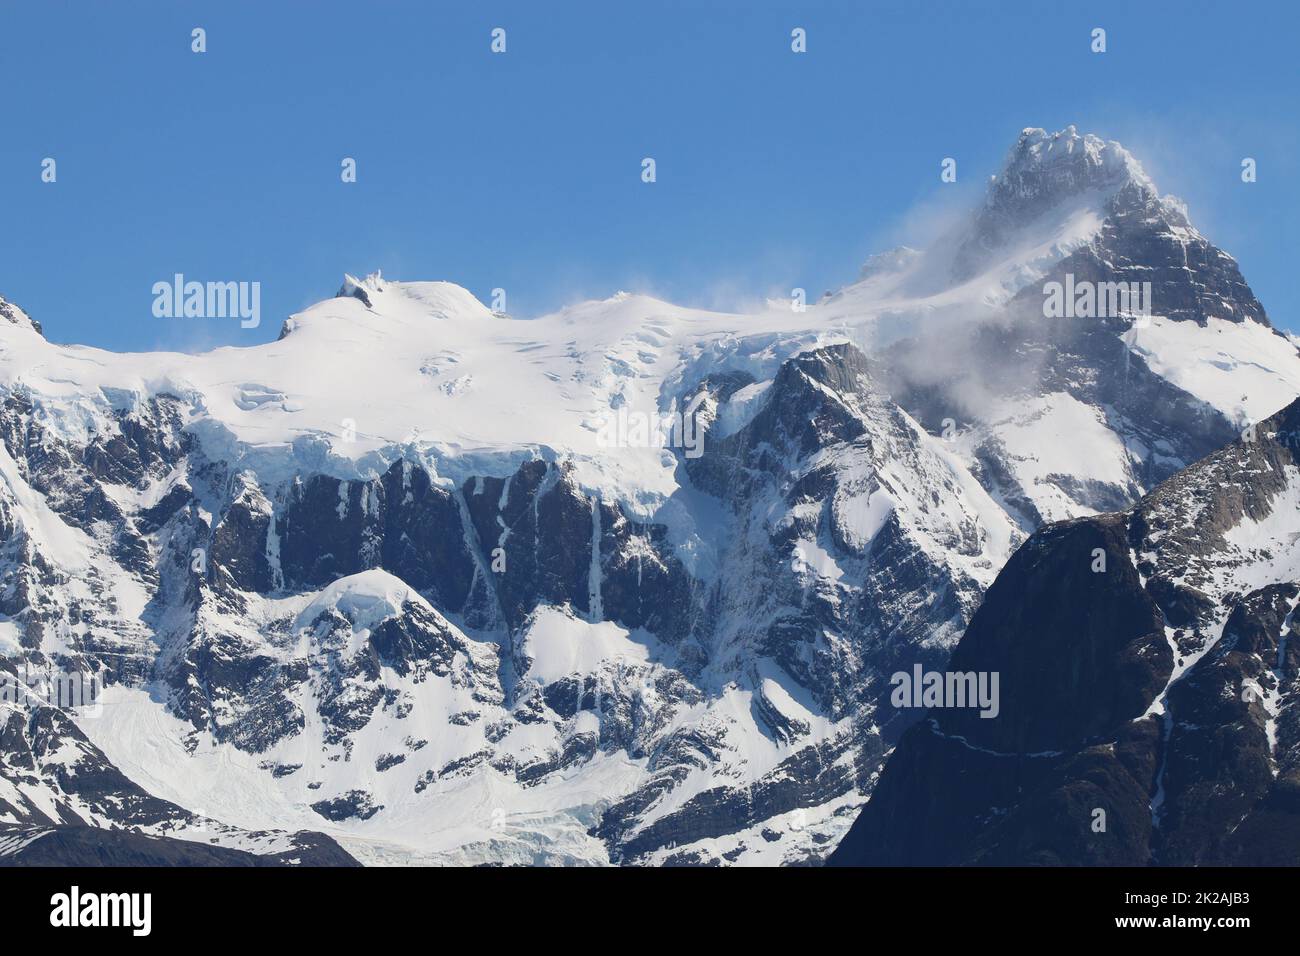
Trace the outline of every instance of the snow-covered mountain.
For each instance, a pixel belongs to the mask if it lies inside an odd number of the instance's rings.
[[[979,210],[929,248],[875,256],[856,283],[801,310],[780,302],[752,315],[705,312],[626,293],[527,321],[492,312],[454,284],[347,278],[338,295],[288,319],[276,343],[197,354],[120,354],[50,343],[23,310],[0,299],[0,649],[9,665],[82,670],[107,683],[98,712],[68,720],[127,786],[212,824],[169,835],[254,847],[246,833],[336,842],[361,862],[801,862],[823,858],[847,830],[909,718],[888,704],[888,675],[917,663],[941,666],[1010,555],[1042,522],[1120,509],[1300,394],[1300,354],[1273,328],[1231,258],[1206,241],[1120,145],[1068,130],[1024,130]],[[77,820],[103,827],[155,826],[79,804],[53,772],[26,775],[20,797],[0,797],[0,822],[30,828]],[[1044,318],[1044,284],[1149,281],[1154,315]],[[12,714],[29,736],[54,708],[31,705]]]

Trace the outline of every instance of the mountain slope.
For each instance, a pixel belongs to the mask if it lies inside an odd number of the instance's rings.
[[[960,710],[934,709],[903,738],[864,812],[829,861],[835,864],[1116,864],[1213,865],[1294,863],[1300,853],[1300,738],[1296,719],[1300,690],[1300,646],[1292,640],[1292,614],[1300,595],[1300,401],[1296,401],[1246,435],[1164,482],[1130,511],[1050,525],[1031,537],[1002,571],[951,658],[951,671],[999,671],[1002,691],[1001,714],[989,721]]]

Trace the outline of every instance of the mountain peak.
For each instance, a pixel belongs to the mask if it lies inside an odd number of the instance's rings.
[[[344,273],[344,279],[336,298],[354,297],[360,300],[368,307],[373,307],[372,294],[384,291],[384,284],[381,271],[377,270],[359,280],[350,274]]]
[[[345,273],[343,283],[334,297],[317,303],[285,320],[279,336],[280,341],[309,324],[325,329],[347,327],[368,313],[399,326],[403,324],[416,329],[422,328],[430,318],[438,320],[459,319],[474,321],[494,318],[494,314],[468,290],[457,284],[445,281],[399,281],[386,279],[377,271],[360,279]],[[360,313],[355,307],[340,301],[354,298],[366,308]]]
[[[1024,128],[1008,153],[1000,172],[990,179],[984,203],[976,210],[954,264],[953,275],[964,282],[999,255],[1004,258],[1015,243],[1029,243],[1031,248],[1043,247],[1045,241],[1055,256],[1091,238],[1100,222],[1121,208],[1135,211],[1158,206],[1157,214],[1169,224],[1182,228],[1190,227],[1184,207],[1171,197],[1162,198],[1136,158],[1116,141],[1108,141],[1070,125],[1054,133],[1035,127]]]
[[[1156,196],[1156,187],[1135,157],[1117,142],[1105,140],[1091,133],[1080,133],[1075,125],[1069,125],[1062,130],[1050,133],[1043,129],[1030,127],[1023,129],[1008,154],[1001,172],[991,179],[987,200],[987,204],[1005,207],[1064,197],[1091,190],[1112,192],[1131,184],[1144,191]]]

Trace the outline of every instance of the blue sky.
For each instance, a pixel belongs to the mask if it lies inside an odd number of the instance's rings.
[[[1162,190],[1184,197],[1200,229],[1234,256],[1277,325],[1300,330],[1300,292],[1293,281],[1300,250],[1292,218],[1300,203],[1296,110],[1300,81],[1292,46],[1300,17],[1291,3],[849,2],[383,2],[0,2],[0,292],[44,322],[49,339],[121,349],[193,349],[274,339],[283,317],[335,292],[345,271],[458,282],[483,299],[503,286],[511,313],[526,316],[621,289],[647,291],[688,304],[727,307],[799,285],[816,294],[851,281],[867,254],[924,235],[926,222],[976,198],[1022,127],[1076,125],[1120,141],[1137,154]],[[178,271],[193,279],[261,281],[263,325],[244,331],[234,320],[154,318],[151,286]],[[1095,25],[1107,29],[1108,52],[1091,54],[1088,35]],[[959,183],[940,185],[939,162],[957,157]],[[790,53],[790,30],[807,28],[808,54]],[[1240,183],[1241,157],[1257,159],[1259,182]],[[209,52],[192,54],[190,30],[205,27]],[[358,183],[339,181],[344,156],[357,159]],[[639,181],[644,156],[657,159],[658,183]],[[490,31],[507,30],[507,53],[490,53]],[[41,160],[57,159],[58,182],[40,182]]]

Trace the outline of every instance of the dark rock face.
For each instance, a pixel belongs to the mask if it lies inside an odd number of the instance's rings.
[[[1266,586],[1245,596],[1231,611],[1219,642],[1170,692],[1171,729],[1167,746],[1163,801],[1158,809],[1162,839],[1156,850],[1159,861],[1167,865],[1225,864],[1261,854],[1280,861],[1290,847],[1292,864],[1300,857],[1300,818],[1294,811],[1266,814],[1282,833],[1282,839],[1260,840],[1258,812],[1266,802],[1286,808],[1299,780],[1294,706],[1298,696],[1294,676],[1300,672],[1300,648],[1290,643],[1290,615],[1300,593],[1300,586],[1291,583]],[[1240,825],[1250,824],[1242,836]],[[1272,710],[1282,711],[1274,721]]]
[[[433,485],[427,471],[400,461],[386,472],[382,481],[385,527],[382,551],[382,566],[418,590],[429,595],[435,606],[458,610],[465,608],[476,573],[476,566],[466,547],[465,529],[454,493]]]
[[[629,627],[645,627],[670,640],[689,630],[677,607],[689,604],[687,574],[665,543],[662,526],[628,520],[617,507],[589,500],[576,486],[565,467],[533,459],[508,478],[471,478],[457,494],[432,485],[427,471],[404,462],[395,463],[379,481],[349,482],[320,475],[293,484],[278,524],[279,552],[286,588],[321,586],[342,576],[381,566],[423,592],[438,606],[486,622],[499,615],[510,630],[517,630],[539,605],[568,605],[583,615],[590,613],[594,585],[608,618]],[[599,542],[599,559],[592,561],[593,542]]]
[[[355,818],[362,820],[368,819],[384,808],[375,804],[370,794],[360,790],[353,790],[340,797],[321,801],[312,804],[312,809],[325,818],[332,821],[339,821]]]
[[[297,589],[323,586],[341,577],[379,566],[381,561],[384,522],[378,482],[346,481],[323,475],[313,475],[292,485],[278,528],[281,562],[286,586]]]
[[[357,866],[361,865],[329,838],[317,833],[304,832],[292,850],[274,854],[259,854],[192,841],[143,834],[129,831],[80,826],[58,826],[42,828],[0,827],[0,867],[173,866],[208,866],[231,867],[269,866]],[[15,849],[7,854],[2,847],[7,842],[15,843]]]
[[[949,662],[949,671],[1000,673],[1000,715],[989,720],[970,710],[939,711],[934,719],[942,732],[965,739],[971,744],[1008,754],[1070,750],[1085,742],[1109,737],[1124,723],[1141,715],[1168,679],[1174,665],[1157,604],[1143,591],[1140,577],[1128,558],[1127,527],[1122,517],[1113,515],[1050,526],[1033,537],[1015,553],[989,591]]]
[[[591,615],[593,598],[599,599],[603,617],[629,628],[642,627],[675,644],[689,633],[693,599],[688,575],[666,540],[664,526],[630,520],[619,507],[587,498],[577,487],[566,467],[537,460],[523,464],[509,479],[472,479],[461,488],[480,548],[482,565],[491,569],[494,590],[507,625],[517,631],[539,605],[567,605],[582,615]]]
[[[1234,442],[1159,486],[1130,512],[1048,526],[1030,538],[1004,568],[951,658],[950,670],[1000,670],[1001,714],[987,721],[966,710],[931,709],[927,720],[909,730],[891,757],[867,806],[828,862],[839,865],[1010,864],[1092,865],[1294,863],[1300,859],[1300,809],[1295,800],[1300,752],[1296,702],[1300,693],[1300,648],[1290,639],[1300,586],[1273,554],[1300,531],[1291,496],[1296,479],[1299,400],[1261,425],[1256,440]],[[1245,589],[1241,584],[1271,574],[1282,580]]]
[[[591,566],[592,507],[567,476],[540,459],[522,464],[515,474],[505,479],[474,479],[461,488],[487,563],[496,565],[496,591],[508,625],[516,629],[539,603],[570,605],[582,613],[590,612],[588,574]]]
[[[599,506],[601,576],[600,593],[605,617],[629,628],[643,628],[678,646],[691,636],[697,624],[698,590],[666,539],[666,529],[661,525],[629,520],[621,510],[603,504]]]
[[[299,732],[305,724],[305,717],[290,692],[308,675],[305,664],[284,664],[241,637],[218,633],[204,633],[196,636],[187,648],[183,669],[176,672],[176,679],[185,681],[175,699],[175,709],[198,729],[209,729],[218,740],[228,741],[248,752],[261,753],[275,741]]]
[[[278,546],[285,587],[296,588],[325,585],[342,576],[382,566],[433,597],[440,606],[459,611],[464,608],[475,576],[475,563],[468,549],[460,511],[454,494],[433,484],[426,470],[398,461],[379,480],[346,481],[319,474],[293,484],[278,523]]]
[[[828,860],[829,865],[1141,865],[1148,862],[1151,822],[1147,787],[1155,768],[1157,728],[1151,720],[1130,725],[1112,747],[1097,745],[1059,756],[999,755],[976,750],[961,740],[941,735],[928,722],[911,728],[891,756],[866,808]],[[1104,840],[1091,831],[1094,808],[1105,809],[1107,832]]]
[[[271,523],[271,506],[252,477],[240,475],[240,486],[227,510],[213,531],[210,556],[215,580],[227,583],[236,590],[264,593],[274,588],[273,571],[267,553],[267,538]]]
[[[1191,226],[1182,211],[1140,190],[1122,191],[1113,202],[1099,236],[1089,245],[1065,258],[1055,271],[1061,275],[1072,273],[1077,281],[1151,283],[1151,312],[1178,321],[1191,321],[1204,325],[1210,317],[1236,322],[1252,321],[1269,325],[1265,311],[1243,278],[1234,259],[1191,230]]]
[[[861,438],[866,429],[861,419],[862,406],[854,401],[871,375],[866,358],[854,347],[841,344],[801,355],[783,365],[772,385],[770,396],[756,416],[739,432],[709,443],[710,453],[685,463],[694,484],[722,498],[742,501],[755,495],[765,483],[788,474],[790,462],[808,457],[828,446]],[[829,472],[824,471],[805,478],[801,493],[810,499],[834,484]]]
[[[1146,793],[1154,767],[1154,727],[1134,723],[1164,686],[1174,666],[1157,605],[1144,591],[1128,556],[1127,528],[1120,515],[1048,526],[1019,548],[988,593],[947,666],[949,672],[999,674],[999,715],[988,720],[972,710],[939,709],[904,735],[870,801],[830,862],[892,865],[1029,862],[1146,863],[1150,820]],[[1087,840],[1094,807],[1107,809],[1109,834],[1123,838],[1097,847]],[[1147,768],[1147,776],[1134,778],[1131,766]]]

